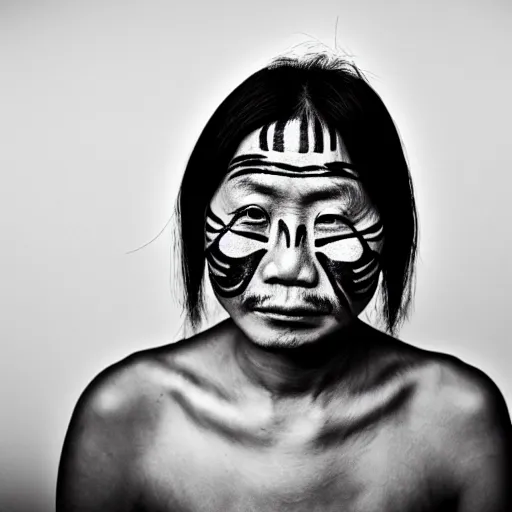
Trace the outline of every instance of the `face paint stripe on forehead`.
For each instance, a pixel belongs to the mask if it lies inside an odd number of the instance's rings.
[[[307,115],[304,113],[301,119],[300,130],[300,140],[299,153],[307,153],[309,149],[308,123]]]
[[[259,131],[259,148],[263,151],[269,151],[269,130],[272,125],[273,131],[271,146],[270,150],[282,153],[286,151],[295,151],[303,154],[311,151],[315,153],[335,152],[338,144],[336,131],[334,127],[323,122],[318,116],[314,115],[309,117],[305,111],[299,119],[295,118],[281,119],[273,123],[269,123],[263,126]],[[309,136],[310,138],[310,129],[315,143],[310,147]],[[327,148],[324,140],[327,135],[329,138],[329,144]]]
[[[332,126],[328,126],[330,141],[330,150],[332,151],[336,151],[337,145],[337,137],[336,132],[333,126],[331,125]]]
[[[269,165],[267,160],[264,159],[268,158],[262,154],[261,159],[259,155],[254,155],[254,158],[251,154],[251,157],[249,158],[237,161],[234,161],[235,159],[231,162],[228,168],[228,173],[239,167],[263,166]],[[243,157],[237,157],[241,159]]]
[[[265,124],[261,129],[259,135],[259,143],[260,149],[264,151],[268,151],[268,145],[267,136],[270,125],[271,124]]]
[[[236,164],[247,160],[256,159],[266,159],[267,157],[268,156],[264,155],[253,153],[255,154],[248,154],[237,156],[239,157],[234,157],[230,162],[230,168],[234,166]]]
[[[229,168],[230,173],[241,166],[242,169],[230,175],[228,181],[240,176],[250,174],[267,174],[300,178],[319,177],[341,177],[358,181],[358,177],[352,171],[353,167],[351,164],[339,162],[328,163],[323,166],[316,165],[310,166],[298,166],[270,161],[250,160],[238,163]],[[283,171],[276,171],[272,169],[268,169],[268,167],[280,169]]]
[[[314,152],[319,153],[323,153],[324,149],[323,127],[322,124],[318,118],[319,117],[315,117],[314,124],[314,135],[315,141]]]
[[[342,174],[346,174],[348,170],[351,178],[359,181],[359,178],[355,172],[356,167],[354,165],[347,162],[329,162],[325,164],[326,168],[330,170],[334,173],[340,172]]]
[[[273,141],[273,151],[284,152],[284,131],[288,120],[280,120],[275,125]]]

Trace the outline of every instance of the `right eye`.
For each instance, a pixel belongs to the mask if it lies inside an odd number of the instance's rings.
[[[244,225],[251,226],[262,226],[267,223],[268,219],[266,212],[259,207],[255,206],[251,206],[241,212],[239,217],[238,222]]]

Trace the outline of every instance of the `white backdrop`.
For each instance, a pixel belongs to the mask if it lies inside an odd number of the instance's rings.
[[[168,229],[151,245],[130,255],[125,254],[153,238],[170,218],[181,174],[200,130],[218,104],[240,81],[294,44],[315,39],[333,46],[338,19],[337,44],[352,54],[389,107],[404,140],[417,192],[421,232],[416,309],[400,338],[424,347],[452,353],[485,370],[497,383],[512,405],[511,349],[508,326],[512,277],[509,256],[512,240],[510,221],[512,85],[512,9],[506,0],[469,1],[433,0],[422,5],[395,0],[270,0],[160,1],[110,0],[58,1],[0,0],[0,122],[1,333],[0,511],[52,511],[58,458],[71,412],[81,391],[102,368],[134,351],[176,340],[182,324],[171,272],[171,240]]]

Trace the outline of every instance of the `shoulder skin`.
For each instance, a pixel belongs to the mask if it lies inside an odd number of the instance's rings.
[[[422,389],[415,406],[413,427],[419,432],[423,430],[429,454],[437,458],[454,486],[458,497],[458,512],[503,512],[512,510],[512,428],[509,413],[504,398],[496,385],[486,374],[454,357],[437,354],[432,363],[425,366],[421,379]]]
[[[143,477],[138,470],[139,462],[146,452],[154,431],[158,427],[163,416],[169,413],[168,389],[172,376],[188,367],[193,379],[193,365],[207,366],[214,350],[210,350],[210,344],[219,342],[216,328],[187,340],[133,354],[103,371],[93,380],[82,394],[74,410],[66,436],[60,462],[57,486],[57,512],[82,512],[103,510],[111,512],[131,510],[138,502]]]
[[[138,460],[143,454],[152,430],[157,424],[163,393],[159,374],[162,370],[157,358],[148,356],[145,352],[131,356],[107,369],[94,379],[81,396],[75,408],[67,433],[60,461],[57,489],[57,512],[94,511],[102,510],[111,512],[131,510],[138,499]]]

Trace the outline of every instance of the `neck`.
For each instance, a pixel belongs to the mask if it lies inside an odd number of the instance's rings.
[[[306,345],[295,347],[276,347],[256,345],[238,327],[235,339],[235,355],[242,371],[254,385],[265,388],[276,399],[297,396],[308,396],[316,397],[325,390],[334,379],[338,382],[348,378],[351,357],[358,343],[354,343],[362,331],[364,324],[356,319],[348,326],[341,328],[327,337]]]

